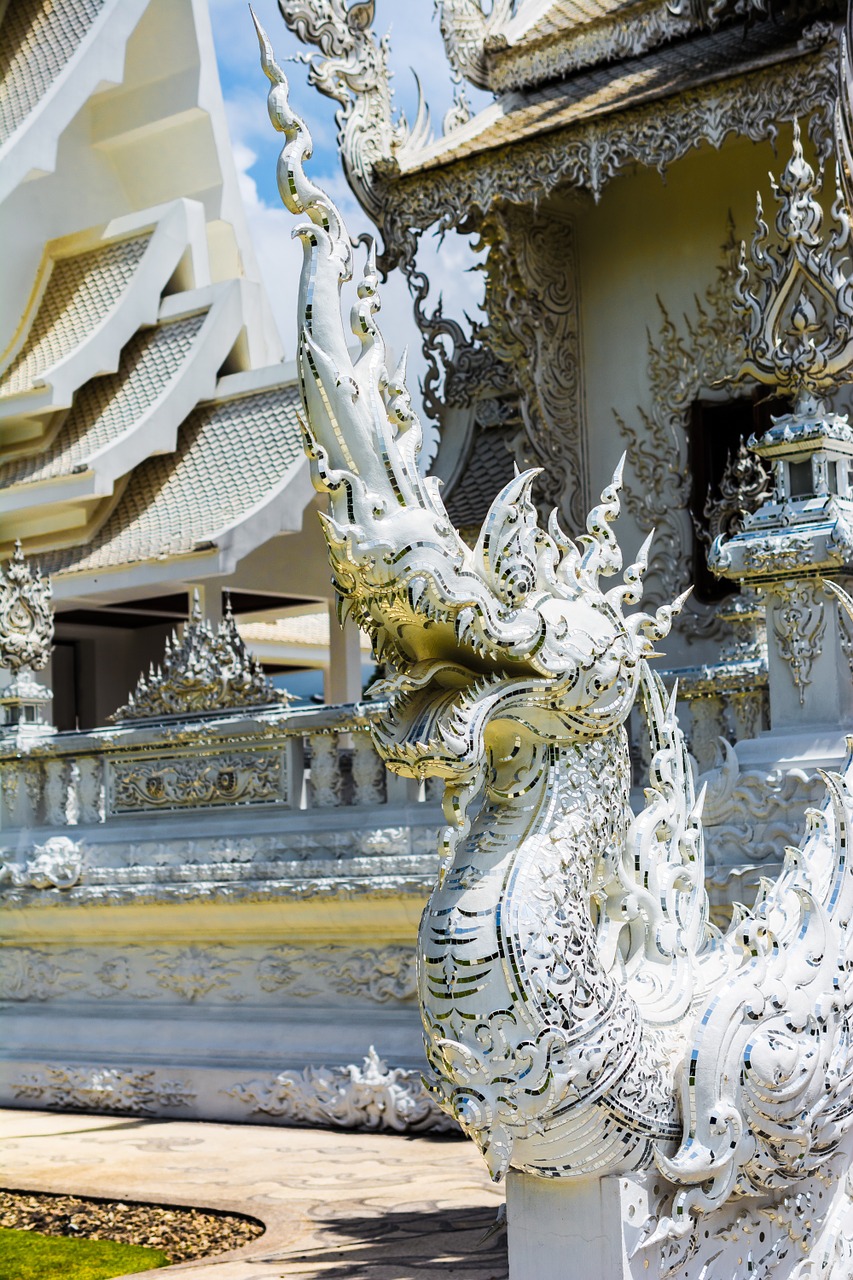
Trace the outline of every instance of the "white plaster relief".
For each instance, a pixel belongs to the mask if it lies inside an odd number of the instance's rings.
[[[341,946],[306,948],[284,945],[267,948],[194,943],[184,947],[104,946],[84,948],[63,945],[35,947],[0,946],[0,1001],[132,1000],[191,1004],[244,1003],[279,1006],[285,1001],[345,1003],[355,1001],[392,1006],[414,1003],[416,995],[416,966],[414,949],[398,946],[354,949]]]
[[[389,1130],[396,1132],[455,1132],[458,1127],[435,1104],[423,1087],[420,1072],[388,1067],[372,1046],[363,1064],[335,1068],[308,1067],[301,1071],[285,1071],[272,1078],[242,1083],[225,1092],[252,1112],[294,1123],[350,1129]]]
[[[154,1070],[129,1071],[109,1068],[51,1065],[23,1074],[12,1086],[19,1103],[60,1110],[76,1110],[138,1114],[158,1114],[164,1109],[177,1109],[191,1106],[195,1098],[195,1092],[180,1080],[170,1080]]]

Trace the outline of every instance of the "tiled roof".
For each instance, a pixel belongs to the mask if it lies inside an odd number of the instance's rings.
[[[572,30],[578,26],[607,17],[620,10],[632,7],[636,0],[554,0],[549,8],[523,35],[516,43],[517,46],[537,43]]]
[[[443,166],[538,135],[570,127],[653,100],[673,96],[700,84],[736,76],[771,54],[774,61],[783,56],[785,37],[793,35],[780,24],[768,23],[748,29],[732,27],[654,50],[648,55],[578,73],[568,79],[505,96],[498,105],[503,110],[497,117],[494,105],[485,109],[480,130],[477,118],[420,153],[413,152],[409,168],[403,168],[404,175]]]
[[[278,644],[290,646],[328,647],[330,640],[329,612],[325,608],[321,610],[287,615],[268,621],[238,623],[239,633],[245,642],[251,644]],[[370,639],[360,632],[360,644],[362,649],[371,650]]]
[[[510,451],[511,443],[517,434],[518,427],[479,429],[474,436],[471,450],[465,465],[446,502],[448,513],[453,523],[460,529],[469,529],[473,526],[480,526],[499,490],[512,478],[514,457]]]
[[[0,399],[28,390],[37,378],[68,354],[101,323],[108,312],[117,302],[137,267],[151,239],[150,232],[90,250],[80,254],[58,258],[52,261],[49,278],[36,315],[23,347],[0,378]]]
[[[176,453],[150,458],[135,469],[115,509],[88,544],[39,556],[45,570],[50,573],[91,571],[189,553],[256,506],[294,465],[303,459],[302,435],[298,420],[299,389],[294,385],[261,391],[220,403],[214,402],[197,407],[182,425]]]
[[[173,377],[178,373],[204,322],[206,311],[139,331],[123,349],[119,369],[115,374],[92,379],[75,396],[73,405],[48,449],[36,455],[13,460],[0,467],[0,488],[40,481],[72,473],[75,468],[84,465],[91,456],[131,429],[162,394]]]
[[[0,28],[0,144],[5,142],[29,114],[74,54],[103,7],[105,0],[9,0]]]

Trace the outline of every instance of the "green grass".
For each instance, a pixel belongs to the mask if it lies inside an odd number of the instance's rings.
[[[86,1240],[46,1236],[32,1231],[0,1228],[0,1280],[102,1280],[168,1265],[169,1258],[159,1250],[98,1240]]]

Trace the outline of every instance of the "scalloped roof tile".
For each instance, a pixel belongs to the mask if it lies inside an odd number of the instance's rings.
[[[240,622],[237,629],[246,644],[275,644],[310,647],[327,647],[330,641],[330,625],[328,611],[324,610],[285,615],[270,621]],[[371,651],[370,639],[363,633],[359,632],[361,650]]]
[[[196,408],[182,424],[176,453],[150,458],[134,470],[117,505],[88,544],[39,556],[45,571],[54,574],[92,571],[189,553],[256,507],[289,470],[303,461],[302,435],[298,420],[299,392],[296,384],[251,393],[223,402],[212,402]]]
[[[72,351],[86,338],[118,301],[138,266],[152,237],[149,232],[73,255],[52,259],[48,280],[34,320],[22,348],[0,377],[0,398],[28,390],[43,373]]]
[[[513,45],[517,47],[533,44],[570,32],[581,25],[607,17],[620,10],[637,7],[636,0],[554,0],[548,11],[527,29]]]
[[[203,325],[207,312],[203,311],[191,316],[164,322],[136,333],[123,349],[117,373],[90,380],[75,396],[73,405],[47,449],[35,455],[13,460],[0,467],[0,488],[37,482],[72,473],[77,468],[85,465],[92,455],[128,432],[156,401],[179,372]]]
[[[104,6],[104,0],[19,0],[10,0],[0,26],[0,146],[17,130],[73,56]]]
[[[481,525],[487,514],[493,500],[500,490],[513,477],[514,455],[511,451],[512,443],[517,435],[517,428],[496,428],[478,429],[475,435],[468,459],[445,504],[451,520],[457,527],[468,528]]]

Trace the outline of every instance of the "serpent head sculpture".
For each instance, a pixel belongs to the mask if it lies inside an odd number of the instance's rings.
[[[368,247],[350,325],[362,350],[354,356],[341,316],[341,287],[353,274],[353,245],[333,202],[305,174],[311,137],[288,103],[287,85],[263,30],[257,26],[272,123],[286,137],[278,168],[279,188],[305,252],[299,295],[298,366],[314,484],[330,501],[323,523],[340,610],[365,630],[388,674],[381,687],[389,708],[372,732],[388,767],[407,776],[442,778],[446,821],[437,878],[419,932],[419,993],[434,1096],[478,1145],[495,1180],[511,1168],[542,1177],[583,1178],[655,1169],[672,1195],[666,1231],[679,1237],[735,1196],[771,1196],[778,1187],[809,1176],[847,1138],[853,1068],[845,994],[838,996],[837,965],[848,954],[853,885],[843,850],[851,811],[846,781],[833,777],[827,806],[812,818],[810,836],[751,913],[739,912],[724,937],[707,922],[701,809],[674,704],[647,665],[684,598],[651,614],[638,611],[648,543],[613,586],[623,560],[611,526],[618,513],[621,463],[579,538],[569,538],[554,517],[541,529],[531,497],[536,472],[519,473],[496,495],[473,548],[453,529],[436,482],[418,471],[421,428],[405,386],[405,359],[391,371],[376,320],[379,303],[373,248]],[[639,695],[645,704],[653,754],[645,808],[633,816],[628,801],[630,771],[624,722]],[[816,963],[816,936],[832,939]]]

